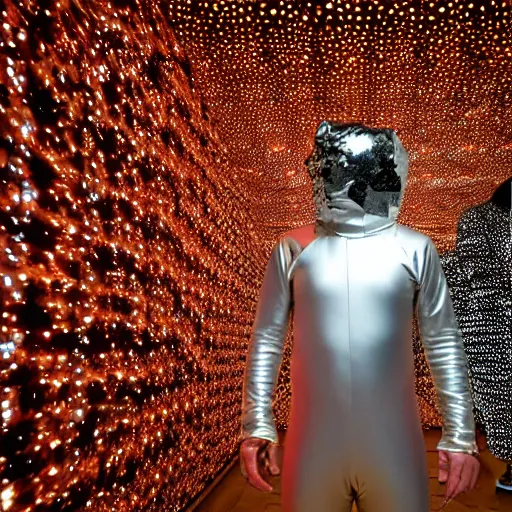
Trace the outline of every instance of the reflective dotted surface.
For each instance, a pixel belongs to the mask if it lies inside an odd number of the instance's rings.
[[[264,259],[245,202],[245,192],[234,179],[206,106],[195,86],[189,62],[157,7],[135,2],[104,2],[52,1],[0,2],[0,298],[2,303],[0,351],[1,413],[0,470],[2,511],[107,510],[111,511],[178,510],[193,497],[236,451],[244,352],[252,320],[257,288]]]

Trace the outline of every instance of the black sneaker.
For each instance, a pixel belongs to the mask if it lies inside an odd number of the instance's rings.
[[[496,484],[496,491],[503,491],[512,493],[512,464],[507,464],[507,468],[504,474],[500,478]]]

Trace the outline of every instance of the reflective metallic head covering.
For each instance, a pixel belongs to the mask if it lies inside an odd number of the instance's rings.
[[[313,182],[316,207],[320,218],[324,215],[326,207],[331,210],[340,202],[347,204],[347,200],[353,201],[365,215],[382,217],[395,222],[406,183],[408,168],[408,155],[394,131],[390,129],[373,129],[360,124],[342,124],[325,121],[319,125],[316,133],[314,150],[306,163]]]

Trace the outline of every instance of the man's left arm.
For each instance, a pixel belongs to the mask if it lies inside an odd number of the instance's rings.
[[[431,369],[438,396],[440,410],[443,421],[443,434],[438,447],[440,454],[440,481],[447,481],[447,499],[451,499],[461,492],[471,490],[475,485],[479,467],[478,461],[474,456],[479,454],[475,439],[475,427],[473,413],[473,405],[470,392],[467,361],[460,332],[454,312],[452,302],[437,250],[430,238],[422,254],[418,255],[422,260],[420,264],[418,307],[418,320],[425,353]]]

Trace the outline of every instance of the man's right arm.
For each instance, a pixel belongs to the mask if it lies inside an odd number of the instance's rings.
[[[280,368],[288,323],[291,299],[291,294],[289,278],[289,271],[292,261],[292,251],[287,240],[282,240],[275,247],[267,266],[260,294],[255,322],[249,348],[244,378],[242,417],[242,439],[255,438],[264,439],[274,443],[278,443],[278,437],[272,410],[272,398]]]

